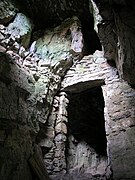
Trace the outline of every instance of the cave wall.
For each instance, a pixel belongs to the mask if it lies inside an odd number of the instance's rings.
[[[88,10],[88,0],[83,4],[82,12],[80,7],[80,2],[74,4],[74,1],[66,7],[71,8],[71,15],[78,15],[78,17],[71,17],[65,20],[59,16],[56,17],[57,28],[55,22],[55,17],[49,26],[45,20],[44,26],[41,26],[42,21],[36,22],[43,12],[38,17],[38,13],[35,21],[29,18],[21,11],[23,6],[19,9],[14,4],[7,0],[4,0],[0,2],[0,79],[0,160],[0,176],[3,180],[12,179],[49,179],[45,165],[49,174],[52,178],[57,179],[61,178],[66,179],[111,179],[112,174],[114,179],[135,179],[135,163],[134,154],[135,142],[134,138],[135,132],[134,125],[135,113],[135,91],[129,84],[134,87],[134,34],[133,30],[134,22],[134,5],[132,0],[130,4],[126,1],[90,1],[90,10],[94,15],[95,23],[95,27],[103,47],[103,52],[97,51],[92,55],[84,56],[86,53],[95,51],[100,45],[92,46],[94,39],[90,42],[90,46],[85,47],[83,33],[88,33],[94,37],[95,31],[92,29],[94,21]],[[102,157],[98,158],[96,153],[84,142],[79,143],[78,146],[72,146],[71,143],[75,141],[72,136],[68,137],[68,116],[67,111],[69,100],[68,93],[77,93],[101,85],[105,103],[104,113],[107,142],[107,160]],[[74,158],[71,156],[76,153],[80,158],[74,168],[69,168],[67,160],[67,142],[68,138],[70,142],[71,159],[71,165]],[[94,165],[89,163],[89,170],[87,173],[85,168],[78,165],[89,158]],[[96,47],[92,50],[85,52],[88,47]],[[81,159],[80,151],[85,154],[85,158]],[[82,30],[80,20],[84,22]],[[34,10],[34,3],[31,10]],[[28,17],[33,17],[30,13]],[[48,26],[48,29],[42,29]],[[56,9],[58,12],[61,8]],[[72,3],[77,6],[72,6]],[[38,28],[35,27],[35,22]],[[48,14],[43,15],[48,16]]]
[[[99,51],[95,51],[94,55],[84,56],[83,59],[77,62],[68,70],[62,82],[61,86],[61,90],[67,93],[78,93],[91,88],[98,86],[102,87],[105,104],[104,112],[105,122],[106,135],[107,139],[107,157],[106,172],[103,171],[99,173],[106,178],[111,178],[112,173],[114,179],[134,179],[135,175],[134,174],[134,146],[134,120],[135,116],[134,111],[135,110],[134,99],[135,90],[128,85],[128,83],[122,80],[119,76],[116,68],[108,64],[107,59],[104,58],[104,53]],[[65,118],[67,116],[67,112],[63,108],[63,112],[65,112],[64,118],[60,118],[59,111],[54,110],[58,115],[53,117],[54,112],[51,113],[51,119],[55,118],[53,119],[56,123],[58,118],[67,123],[68,119]],[[75,148],[76,153],[82,151],[85,152],[85,146],[88,152],[89,148],[84,144],[82,147],[80,143],[79,151]],[[71,165],[74,160],[74,148],[69,150],[73,153],[71,153],[70,161]],[[64,131],[63,126],[63,121],[60,127],[61,127],[61,132],[65,135],[68,130]],[[101,167],[103,167],[104,159],[101,159]],[[90,168],[89,172],[92,171],[93,166],[89,166]],[[69,137],[71,138],[71,142],[75,141],[73,137]],[[96,166],[97,170],[98,175],[98,166]],[[96,158],[92,163],[96,162]],[[87,157],[84,161],[87,162]],[[85,169],[82,174],[85,174]],[[81,157],[80,159],[80,166],[81,164]],[[63,141],[65,143],[65,137]],[[83,155],[82,157],[82,163],[83,161]],[[65,148],[62,150],[65,151]],[[70,99],[67,100],[70,101]],[[93,157],[94,160],[94,154]]]
[[[91,0],[90,2],[91,6],[89,7],[93,6],[93,11],[95,22],[95,30],[97,31],[98,35],[100,38],[103,48],[104,48],[105,56],[108,60],[117,62],[116,63],[117,67],[120,77],[125,80],[134,87],[135,81],[135,74],[134,69],[135,65],[134,60],[134,52],[135,46],[134,48],[135,40],[134,32],[135,22],[134,18],[135,14],[135,5],[134,1],[123,0],[119,1],[114,0],[114,1],[105,0],[97,1]]]
[[[0,157],[1,161],[0,166],[0,178],[5,179],[37,179],[35,178],[44,179],[49,179],[46,170],[44,169],[45,165],[43,161],[40,146],[37,146],[45,135],[46,124],[51,107],[54,95],[59,90],[61,79],[67,70],[77,58],[78,59],[82,56],[83,40],[80,26],[80,22],[76,16],[67,20],[57,27],[44,32],[47,35],[43,38],[39,37],[37,40],[37,46],[35,46],[35,41],[31,41],[32,37],[32,31],[34,27],[33,22],[22,13],[18,12],[17,8],[12,8],[7,1],[2,1],[1,14],[4,10],[4,8],[8,6],[12,12],[6,11],[2,17],[0,28],[0,90],[1,94],[0,103],[0,132],[1,136],[0,141],[0,150],[1,154]],[[43,56],[47,47],[48,56]],[[76,43],[76,36],[80,39]],[[61,59],[56,57],[61,54]]]
[[[134,21],[134,11],[135,5],[133,1],[128,1],[124,0],[120,1],[103,1],[91,1],[93,7],[93,11],[95,22],[95,29],[97,32],[103,47],[104,54],[110,64],[116,64],[121,81],[112,85],[110,84],[106,90],[106,88],[103,90],[106,104],[105,111],[105,117],[107,114],[107,122],[106,131],[110,137],[108,140],[108,148],[110,145],[110,158],[112,166],[114,179],[134,179],[134,166],[133,153],[134,141],[132,140],[134,132],[135,132],[134,127],[134,90],[130,86],[134,87],[134,76],[135,78],[134,69]],[[112,92],[114,88],[114,93]],[[110,89],[111,93],[109,94]]]

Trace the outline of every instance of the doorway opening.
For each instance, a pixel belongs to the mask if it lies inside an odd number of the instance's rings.
[[[100,86],[99,87],[95,87],[78,93],[73,93],[69,94],[68,118],[68,128],[69,136],[72,135],[76,141],[76,142],[80,142],[82,141],[86,142],[89,146],[95,150],[97,154],[103,156],[107,156],[107,144],[105,128],[104,111],[104,100],[102,90]]]

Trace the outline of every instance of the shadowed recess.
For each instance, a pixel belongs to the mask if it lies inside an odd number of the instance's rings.
[[[70,94],[70,100],[68,109],[69,123],[69,133],[72,134],[77,141],[85,141],[88,145],[89,143],[90,147],[94,148],[97,153],[101,155],[106,155],[106,151],[107,143],[105,130],[104,111],[104,100],[101,87],[97,87],[75,94]]]

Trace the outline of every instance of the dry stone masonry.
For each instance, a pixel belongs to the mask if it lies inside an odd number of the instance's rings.
[[[104,170],[111,171],[107,167],[111,165],[112,168],[115,169],[114,176],[115,177],[127,178],[131,176],[131,180],[134,176],[134,171],[132,175],[130,170],[126,170],[131,168],[132,170],[133,165],[132,161],[134,156],[132,155],[130,160],[129,154],[128,152],[130,148],[130,153],[134,153],[134,151],[131,151],[134,146],[132,143],[133,140],[128,137],[131,132],[131,135],[134,131],[134,109],[135,111],[134,102],[134,96],[132,96],[135,92],[135,90],[130,87],[126,82],[119,78],[118,74],[117,69],[109,65],[103,55],[104,52],[96,51],[94,55],[86,56],[81,60],[77,62],[70,68],[65,77],[63,81],[62,80],[61,90],[66,92],[68,97],[68,93],[76,93],[95,87],[100,86],[102,87],[105,104],[104,112],[105,120],[105,125],[107,140],[107,154],[108,158],[106,161],[100,157],[101,164],[99,166],[103,168],[105,163],[107,166],[102,170],[98,170],[98,164],[96,167],[96,174],[100,174],[109,173]],[[81,148],[83,153],[86,151],[87,153],[86,157],[90,155],[89,148],[85,145],[78,144],[78,150],[80,154]],[[56,126],[55,130],[59,129],[58,133],[59,132],[64,134],[67,130],[65,125],[62,121],[60,126]],[[74,159],[74,153],[77,157],[77,149],[74,149],[73,144],[71,150],[72,151],[71,155],[70,164]],[[52,111],[50,118],[57,122],[56,118],[63,119],[60,115],[56,116],[55,117]],[[95,173],[95,170],[89,165],[86,166],[90,168],[89,172]],[[64,115],[64,121],[68,123],[68,117]],[[81,162],[82,156],[80,156],[79,165],[81,165]],[[79,168],[77,165],[71,168]],[[125,174],[120,172],[124,170],[125,168]],[[63,137],[63,144],[65,141],[65,137]],[[94,159],[95,154],[90,157]],[[129,143],[126,143],[126,139],[128,139]],[[87,161],[87,157],[84,162],[85,164]],[[127,159],[131,161],[126,163]],[[65,103],[69,101],[65,99]],[[67,108],[65,106],[65,114]],[[61,159],[64,161],[64,157]],[[63,106],[61,104],[61,109]],[[57,113],[59,114],[59,109]],[[95,158],[95,163],[97,161]],[[73,137],[69,137],[72,139]],[[64,150],[66,149],[60,148]],[[123,156],[125,157],[123,160]]]
[[[133,1],[129,2],[125,0],[119,1],[100,0],[70,1],[55,2],[38,0],[34,2],[31,0],[23,2],[14,0],[11,1],[3,0],[0,3],[0,179],[5,180],[38,180],[119,180],[135,180],[135,157],[134,153],[135,145],[135,91],[134,86],[135,82],[134,73],[134,5]],[[97,33],[100,39],[100,43],[97,35]]]
[[[108,147],[108,154],[109,162],[111,159],[112,168],[115,169],[114,174],[114,178],[120,177],[124,179],[130,177],[131,179],[135,176],[133,171],[131,175],[131,170],[127,170],[134,166],[132,163],[134,155],[131,155],[131,160],[128,152],[129,148],[131,150],[130,146],[134,147],[133,143],[132,138],[130,139],[128,134],[134,133],[134,117],[135,119],[134,112],[135,109],[134,104],[134,95],[132,96],[135,92],[127,83],[120,79],[119,79],[116,68],[111,67],[106,61],[103,57],[102,52],[96,52],[92,58],[88,57],[84,57],[82,60],[83,63],[85,61],[84,65],[81,61],[76,65],[76,70],[69,70],[62,83],[65,90],[70,91],[76,91],[80,90],[80,85],[85,88],[88,88],[101,85],[103,92],[105,104],[105,124],[107,137]],[[78,68],[79,64],[84,71],[83,79],[78,77],[82,75],[77,72],[81,70]],[[123,172],[125,168],[125,174],[119,172]],[[90,64],[90,60],[92,62],[89,66],[86,64]],[[86,80],[86,87],[85,84],[84,77]],[[106,83],[103,86],[103,80]],[[99,78],[101,83],[99,85]],[[128,138],[129,143],[126,142]],[[74,74],[71,76],[71,72]],[[122,151],[122,147],[124,148]],[[132,151],[130,154],[134,152]]]

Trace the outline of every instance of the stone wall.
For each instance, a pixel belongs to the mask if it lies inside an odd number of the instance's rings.
[[[134,174],[134,166],[135,166],[133,158],[134,158],[134,139],[133,141],[134,133],[134,120],[135,116],[134,111],[135,111],[134,102],[134,98],[135,90],[130,87],[128,83],[119,78],[116,68],[109,65],[106,60],[103,56],[103,52],[96,51],[94,55],[86,56],[81,60],[77,62],[70,68],[65,77],[63,81],[62,80],[61,90],[67,93],[71,92],[69,93],[79,92],[93,87],[100,86],[102,87],[104,97],[105,105],[104,112],[106,133],[107,139],[107,150],[108,162],[106,166],[106,172],[100,172],[101,174],[105,173],[107,178],[109,176],[110,170],[107,168],[112,168],[113,175],[114,179],[134,179],[135,175]],[[53,112],[50,117],[55,123],[59,119],[59,115],[56,117]],[[61,123],[61,130],[60,130],[63,134],[67,131],[65,127],[63,130],[63,126]],[[55,161],[58,167],[58,162],[56,157]],[[85,150],[85,145],[83,145],[83,153]],[[101,160],[101,165],[103,168],[103,160]],[[65,157],[61,159],[63,160],[65,165]],[[74,148],[72,147],[69,151],[73,151]],[[68,116],[67,119],[65,117],[65,122],[68,121]],[[65,134],[64,136],[63,143],[65,142]],[[78,165],[81,164],[81,157]],[[92,171],[92,167],[89,170],[90,173]],[[70,162],[74,159],[71,157]],[[82,150],[79,148],[79,152]],[[99,173],[97,169],[97,174]],[[77,150],[74,151],[77,153]],[[65,150],[65,146],[63,150]],[[86,147],[87,150],[87,144]]]
[[[92,55],[82,57],[85,53],[84,41],[80,22],[77,17],[69,18],[63,21],[63,17],[57,17],[58,21],[62,19],[63,23],[57,27],[46,30],[37,30],[33,22],[9,1],[5,0],[0,2],[0,68],[0,169],[0,176],[3,180],[12,179],[16,180],[29,179],[49,179],[48,172],[52,179],[71,179],[75,180],[92,179],[111,179],[113,174],[114,180],[121,179],[135,179],[135,163],[134,154],[135,142],[134,138],[135,134],[135,91],[125,80],[134,86],[134,34],[133,30],[134,24],[134,11],[133,0],[130,4],[124,0],[117,2],[103,0],[100,4],[97,0],[90,3],[90,10],[93,5],[94,18],[96,23],[95,26],[103,46],[103,52],[97,51]],[[78,93],[101,85],[105,103],[104,113],[107,142],[107,157],[100,156],[86,142],[82,141],[78,142],[72,135],[69,135],[68,122],[68,105],[70,101],[69,94]],[[90,28],[93,33],[93,19],[88,10],[88,0],[84,5],[83,12],[80,11],[81,4],[76,8],[75,14],[79,16],[83,23],[83,17],[85,13],[85,8],[87,17],[84,21],[84,30],[87,22],[91,23]],[[68,5],[72,9],[72,3]],[[71,12],[74,13],[74,6]],[[55,23],[50,25],[54,27]]]
[[[75,17],[66,21],[60,26],[51,30],[44,36],[45,40],[42,40],[42,47],[46,46],[46,38],[51,45],[48,48],[49,56],[45,58],[41,55],[44,53],[44,49],[39,47],[35,47],[36,42],[31,42],[31,38],[33,26],[32,21],[23,14],[21,13],[17,13],[12,22],[7,23],[5,27],[4,23],[0,25],[0,90],[1,94],[0,103],[0,122],[1,126],[0,131],[1,136],[0,140],[1,146],[0,150],[1,154],[0,159],[1,159],[0,168],[0,176],[3,180],[8,178],[15,179],[33,179],[35,175],[40,179],[48,179],[47,173],[44,170],[44,165],[42,159],[42,155],[36,147],[45,135],[44,129],[45,131],[46,124],[52,105],[53,98],[60,87],[61,79],[74,61],[82,56],[83,41],[79,20]],[[53,48],[53,45],[59,40],[57,47],[57,54]],[[66,51],[64,54],[62,42],[68,42],[65,44]],[[64,56],[62,56],[60,59],[56,58],[58,52]],[[76,36],[81,38],[76,44]],[[40,167],[40,171],[36,170]],[[41,41],[42,37],[37,43]],[[2,22],[5,21],[4,17]],[[67,37],[67,31],[69,32]],[[67,44],[68,48],[66,48]]]
[[[46,134],[47,138],[45,138],[41,141],[40,145],[42,149],[47,149],[48,151],[49,152],[45,153],[44,158],[45,164],[47,165],[47,169],[50,175],[57,175],[57,173],[60,179],[60,176],[66,173],[67,167],[66,160],[66,156],[65,152],[66,150],[67,132],[67,112],[66,108],[67,108],[68,101],[66,93],[62,92],[60,94],[54,97],[54,101],[52,111],[50,116],[49,117],[47,125],[47,132]]]
[[[47,124],[46,137],[41,141],[40,145],[44,152],[45,153],[43,158],[47,168],[49,174],[52,179],[76,179],[78,176],[78,179],[99,179],[110,179],[111,175],[108,165],[106,156],[101,156],[97,154],[93,148],[89,146],[86,142],[82,141],[80,141],[80,142],[75,139],[73,135],[69,134],[68,121],[68,114],[67,107],[68,109],[69,99],[68,94],[62,91],[54,98],[53,108],[48,120]]]
[[[103,47],[104,48],[105,56],[108,60],[115,61],[116,63],[119,74],[122,78],[132,85],[134,85],[135,84],[134,73],[134,68],[135,64],[134,61],[134,49],[135,49],[134,45],[135,39],[134,32],[135,22],[134,18],[135,14],[135,6],[134,1],[130,1],[126,0],[116,1],[117,0],[111,1],[107,0],[97,1],[91,0],[90,3],[92,7],[93,5],[93,14],[95,21],[95,29],[97,32]]]

